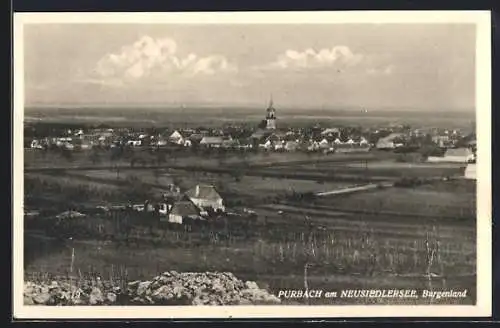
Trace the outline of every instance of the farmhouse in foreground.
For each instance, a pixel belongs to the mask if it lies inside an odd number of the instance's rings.
[[[214,186],[210,185],[204,185],[198,184],[193,188],[187,191],[185,194],[195,205],[202,209],[211,209],[215,211],[225,211],[225,207],[223,204],[223,199],[216,190]]]
[[[181,201],[174,203],[168,215],[168,222],[182,224],[184,218],[191,218],[196,219],[200,217],[200,212],[198,208],[190,201]]]

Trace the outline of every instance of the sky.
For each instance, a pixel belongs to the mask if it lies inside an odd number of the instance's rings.
[[[248,106],[262,106],[268,103],[271,93],[276,107],[319,108],[387,108],[458,111],[475,109],[475,26],[471,24],[387,24],[251,25],[93,24],[29,24],[24,27],[24,55],[25,105],[48,104],[97,105],[130,104],[177,106],[194,104]]]

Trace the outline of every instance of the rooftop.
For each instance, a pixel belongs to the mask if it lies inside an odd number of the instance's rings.
[[[216,190],[214,186],[210,185],[198,185],[193,188],[187,191],[186,194],[189,198],[199,198],[213,200],[218,200],[222,198]]]
[[[186,216],[192,216],[199,215],[199,213],[197,207],[190,201],[181,201],[174,203],[174,204],[170,212],[170,214],[177,215],[185,217]]]

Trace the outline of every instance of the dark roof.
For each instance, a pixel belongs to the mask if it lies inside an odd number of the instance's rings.
[[[214,186],[210,185],[198,185],[193,188],[187,191],[186,194],[189,198],[198,198],[212,200],[218,200],[222,198],[216,190]]]
[[[187,138],[190,139],[192,141],[200,141],[202,140],[204,136],[202,134],[198,133],[194,133],[192,134]]]
[[[175,203],[174,204],[170,212],[170,214],[182,216],[182,217],[199,215],[199,212],[196,206],[190,201],[179,201]]]

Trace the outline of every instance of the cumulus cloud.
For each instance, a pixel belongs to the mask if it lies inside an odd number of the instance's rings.
[[[184,57],[178,55],[178,46],[176,42],[170,38],[156,39],[148,36],[144,36],[132,44],[125,46],[117,53],[111,53],[104,56],[99,60],[94,69],[93,76],[89,81],[111,81],[110,83],[114,85],[119,85],[119,81],[134,81],[153,76],[178,75],[186,77],[190,77],[198,75],[213,75],[219,73],[235,72],[237,69],[235,65],[231,63],[222,55],[209,55],[202,58],[196,54],[192,53]]]
[[[363,55],[354,53],[346,46],[336,46],[330,49],[324,48],[318,51],[311,48],[309,48],[303,51],[288,50],[278,56],[274,62],[259,68],[270,69],[298,69],[321,68],[347,66],[354,66],[360,63],[363,59]]]

